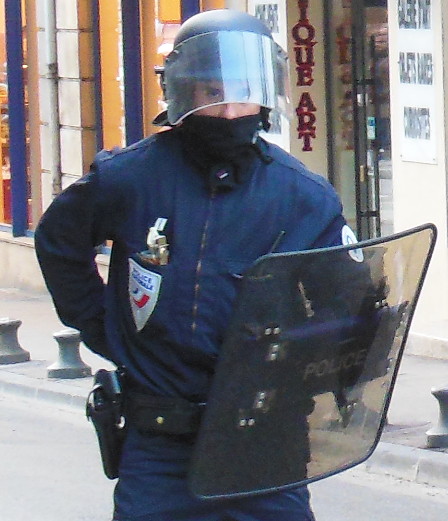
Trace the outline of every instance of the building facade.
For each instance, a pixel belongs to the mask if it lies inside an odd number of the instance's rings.
[[[417,352],[419,341],[433,340],[435,356],[448,356],[443,339],[448,336],[447,174],[446,167],[447,136],[446,123],[448,64],[448,3],[440,0],[0,0],[0,105],[1,109],[0,256],[0,284],[4,287],[24,287],[40,291],[45,290],[34,255],[33,231],[41,215],[55,195],[86,172],[97,150],[124,146],[158,130],[150,123],[164,105],[157,72],[170,48],[180,23],[198,11],[226,7],[247,11],[263,19],[289,54],[293,119],[275,118],[268,138],[282,146],[332,182],[342,198],[347,219],[361,239],[391,234],[430,221],[440,230],[437,246],[414,322],[412,339]],[[107,247],[97,260],[107,275]]]

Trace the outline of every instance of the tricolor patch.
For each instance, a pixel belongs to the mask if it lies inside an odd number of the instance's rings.
[[[132,259],[129,259],[129,296],[131,309],[137,331],[141,331],[154,310],[159,294],[162,277],[160,274],[145,269]]]

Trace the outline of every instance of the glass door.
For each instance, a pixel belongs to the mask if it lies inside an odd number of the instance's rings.
[[[327,74],[329,79],[328,100],[330,125],[329,138],[330,177],[341,196],[349,224],[355,229],[361,240],[386,234],[392,231],[391,213],[390,122],[387,7],[385,0],[333,0],[327,9],[327,35],[329,56]]]

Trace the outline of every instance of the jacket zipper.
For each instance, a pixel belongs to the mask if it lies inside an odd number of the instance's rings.
[[[212,205],[216,195],[216,191],[213,190],[209,199],[209,203],[208,207],[206,220],[205,222],[201,239],[200,249],[198,261],[196,265],[195,276],[194,296],[192,314],[192,323],[191,328],[193,333],[195,332],[197,327],[198,307],[200,288],[199,280],[201,275],[202,267],[202,262],[207,242],[210,223]]]

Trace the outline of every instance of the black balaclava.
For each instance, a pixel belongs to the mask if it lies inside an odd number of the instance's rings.
[[[182,141],[187,154],[198,167],[205,178],[210,189],[232,189],[238,184],[242,183],[249,178],[252,172],[252,164],[255,158],[260,155],[258,140],[258,133],[263,127],[261,114],[251,115],[233,119],[196,115],[192,114],[185,119],[180,128]]]

